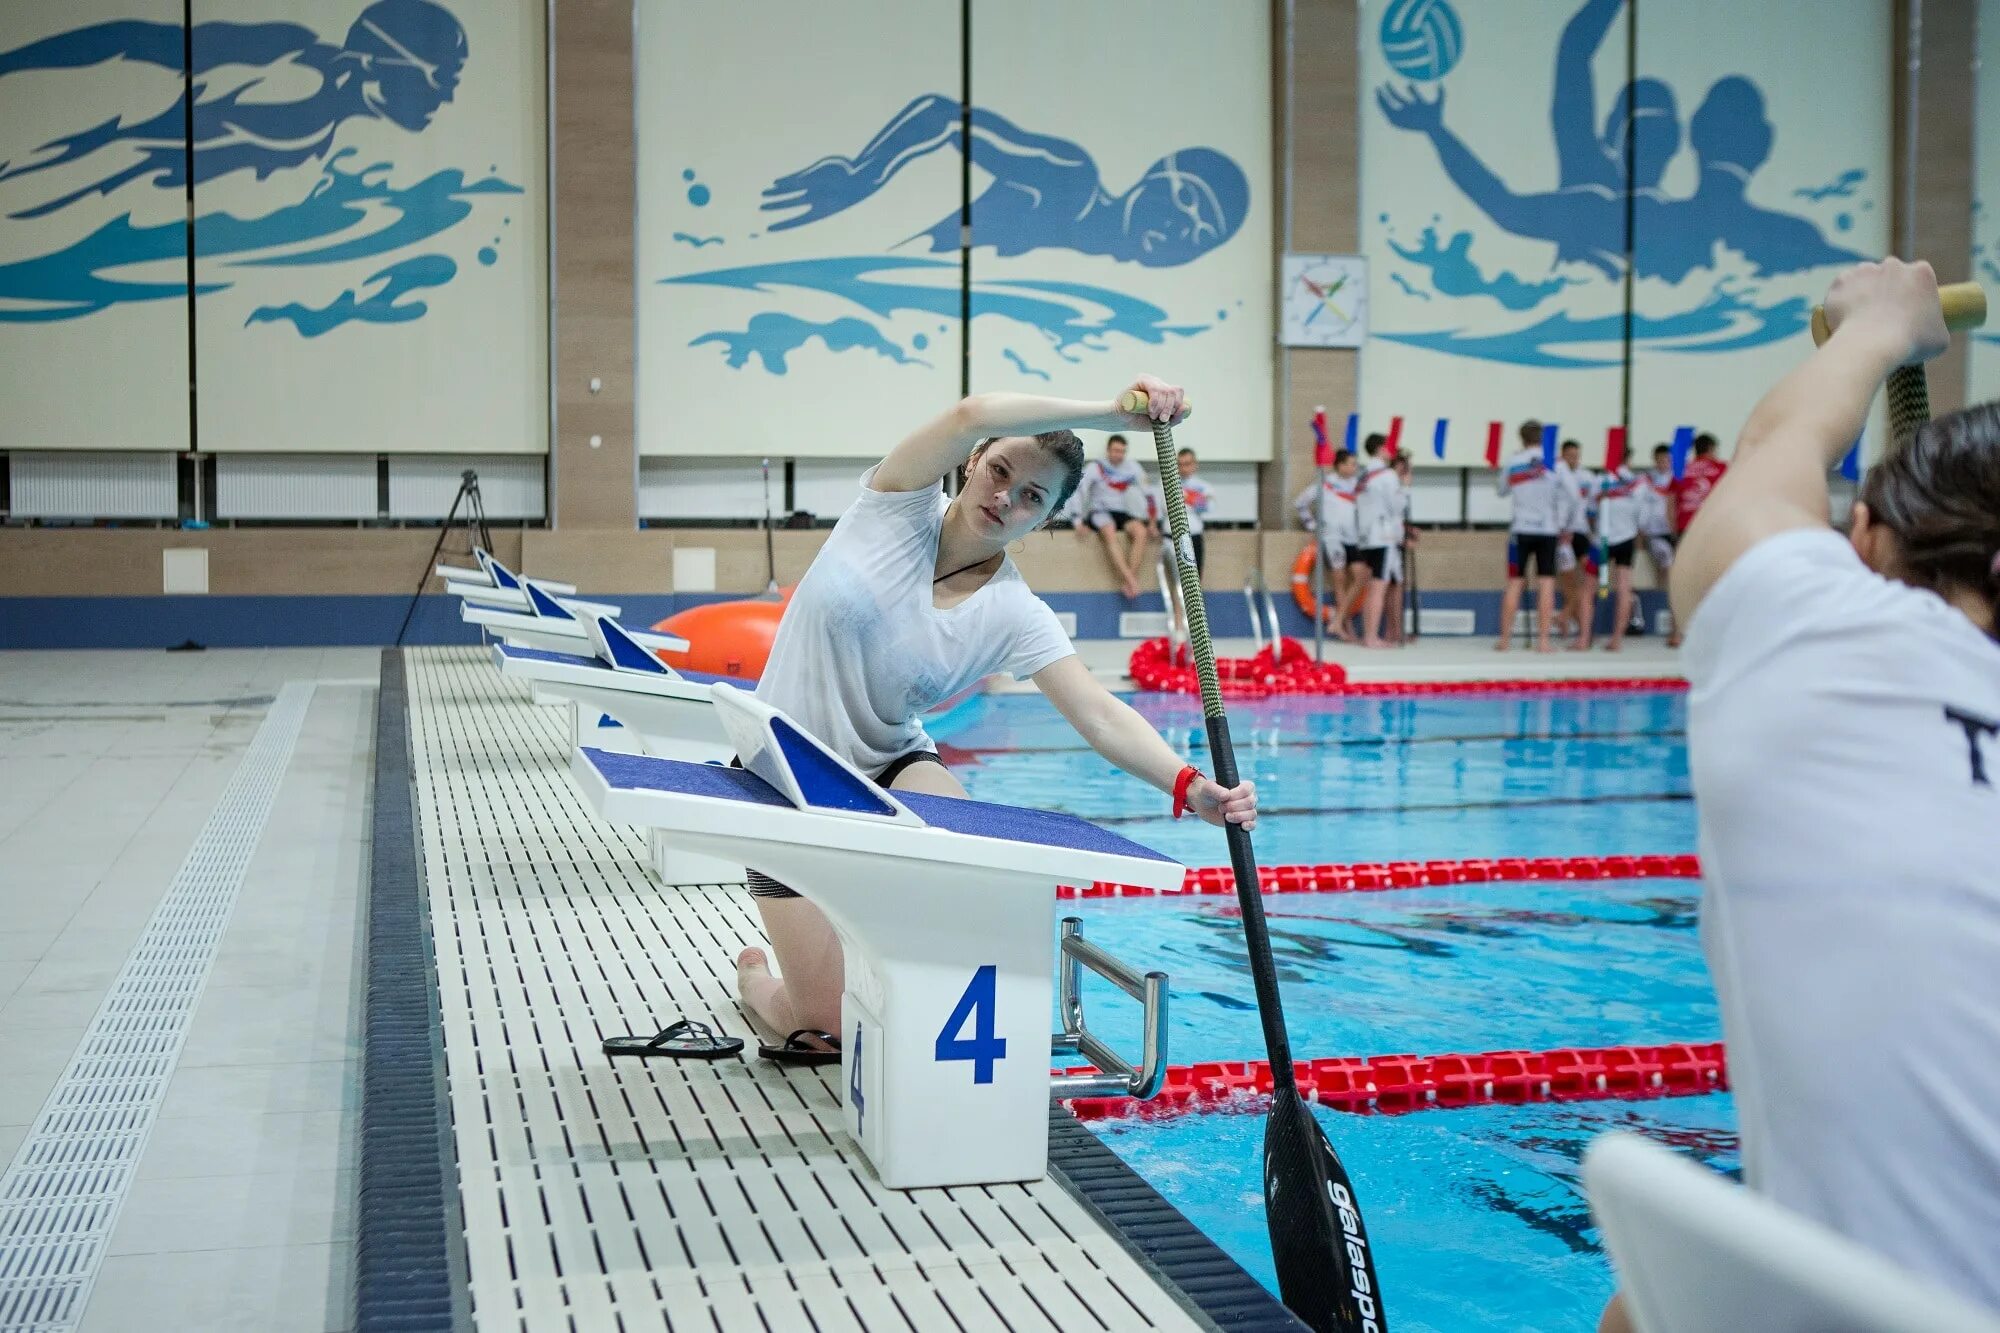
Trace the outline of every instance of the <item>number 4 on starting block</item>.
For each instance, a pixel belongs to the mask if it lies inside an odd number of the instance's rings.
[[[988,964],[978,968],[936,1038],[935,1057],[939,1063],[970,1061],[974,1063],[973,1080],[975,1084],[991,1084],[994,1079],[994,1064],[1007,1056],[1007,1041],[996,1036],[996,965]],[[968,1039],[961,1034],[968,1020],[973,1023],[973,1036]]]

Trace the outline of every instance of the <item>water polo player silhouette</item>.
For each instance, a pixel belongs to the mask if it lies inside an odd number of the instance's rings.
[[[1514,235],[1554,243],[1558,259],[1588,263],[1614,279],[1622,274],[1627,190],[1634,204],[1635,264],[1638,275],[1676,281],[1713,262],[1718,243],[1742,255],[1761,276],[1860,260],[1861,256],[1828,242],[1811,220],[1755,206],[1744,196],[1750,177],[1769,159],[1774,136],[1761,92],[1748,79],[1729,75],[1713,84],[1688,125],[1688,142],[1699,163],[1699,182],[1691,196],[1677,200],[1660,195],[1658,184],[1682,142],[1673,89],[1657,78],[1634,79],[1619,92],[1600,135],[1592,129],[1596,103],[1590,63],[1624,0],[1588,0],[1566,24],[1558,44],[1551,122],[1558,163],[1558,186],[1550,192],[1515,192],[1443,123],[1444,95],[1381,88],[1376,102],[1392,125],[1428,136],[1452,182],[1496,224]],[[1625,156],[1629,123],[1632,153],[1629,173]]]
[[[973,204],[973,244],[990,246],[1005,257],[1053,247],[1159,267],[1185,264],[1227,241],[1240,228],[1248,210],[1249,189],[1243,171],[1223,153],[1204,147],[1187,148],[1154,161],[1132,188],[1116,196],[1104,189],[1091,156],[1075,142],[1027,132],[997,113],[976,107],[971,112],[972,162],[994,179]],[[942,95],[927,95],[910,102],[852,159],[832,155],[777,180],[765,192],[764,210],[799,210],[770,227],[775,232],[820,221],[868,199],[908,163],[940,149],[963,150],[960,103]],[[924,232],[933,252],[956,251],[960,245],[960,215],[955,211]]]
[[[363,11],[337,46],[300,24],[204,22],[192,28],[194,177],[197,183],[239,170],[253,170],[258,177],[328,155],[339,125],[351,119],[383,119],[411,132],[422,131],[453,94],[468,53],[466,34],[454,16],[431,0],[380,0]],[[164,110],[130,123],[120,116],[42,145],[29,160],[0,164],[0,183],[49,170],[123,143],[139,156],[82,187],[11,214],[28,218],[56,211],[92,194],[109,194],[128,182],[149,176],[157,187],[181,189],[187,180],[184,92]],[[183,63],[183,28],[179,25],[125,19],[62,32],[0,55],[0,77],[21,71],[77,69],[120,58],[179,72]],[[266,78],[281,63],[319,75],[318,88],[295,100],[273,100]],[[222,67],[246,67],[255,72],[222,86],[213,81]]]

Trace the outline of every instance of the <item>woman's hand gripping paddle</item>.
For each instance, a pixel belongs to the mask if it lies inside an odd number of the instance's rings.
[[[1898,366],[1888,375],[1887,396],[1891,430],[1888,452],[1901,447],[1930,416],[1926,374],[1923,365]],[[1938,290],[1941,310],[1947,330],[1958,331],[1983,325],[1987,312],[1986,294],[1976,282],[1941,285]],[[1814,307],[1811,314],[1811,332],[1816,345],[1824,343],[1831,333],[1823,308]]]
[[[1282,1301],[1317,1333],[1383,1333],[1387,1326],[1374,1262],[1351,1183],[1333,1147],[1297,1090],[1250,834],[1234,823],[1225,828],[1274,1088],[1264,1144],[1264,1187],[1269,1233]],[[1194,560],[1171,425],[1151,420],[1160,478],[1178,566],[1188,631],[1199,680],[1215,782],[1227,789],[1237,786],[1239,778],[1221,698],[1202,592]],[[1134,389],[1120,398],[1120,410],[1137,416],[1149,412],[1148,396]]]

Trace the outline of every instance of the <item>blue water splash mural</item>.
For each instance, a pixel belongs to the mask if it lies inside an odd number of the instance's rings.
[[[1412,332],[1375,331],[1373,336],[1460,356],[1543,368],[1589,368],[1615,366],[1622,362],[1623,312],[1581,318],[1558,310],[1523,328],[1478,334],[1455,330]],[[1749,290],[1718,284],[1694,308],[1662,315],[1634,312],[1632,338],[1660,351],[1703,353],[1737,350],[1795,336],[1809,327],[1809,302],[1796,296],[1760,305]]]
[[[1417,299],[1427,301],[1432,299],[1431,293],[1416,287],[1400,273],[1391,272],[1390,276],[1393,283],[1407,294]]]
[[[691,274],[661,280],[664,284],[717,286],[781,297],[793,292],[833,296],[874,318],[878,338],[829,348],[861,347],[880,352],[899,346],[883,331],[896,316],[914,313],[956,316],[960,305],[960,290],[939,280],[957,275],[958,263],[917,257],[858,256],[782,262]],[[972,318],[997,317],[1037,330],[1055,354],[1074,363],[1081,353],[1108,350],[1112,334],[1150,345],[1201,332],[1206,325],[1175,322],[1160,306],[1110,289],[1064,282],[997,281],[974,283],[971,298]],[[716,330],[694,339],[691,345],[717,343],[728,349],[728,364],[740,368],[753,354],[767,370],[781,374],[785,355],[819,332],[821,325],[766,311],[739,331]]]
[[[724,347],[728,366],[739,369],[755,357],[766,371],[777,376],[787,373],[787,356],[815,338],[831,351],[868,350],[898,364],[930,364],[913,357],[883,335],[871,324],[858,318],[845,318],[823,323],[800,320],[788,314],[767,312],[752,317],[747,328],[739,333],[713,332],[696,337],[690,345],[719,344]]]
[[[445,255],[423,255],[401,261],[369,276],[366,285],[382,284],[364,298],[351,289],[343,292],[333,303],[317,309],[294,303],[273,307],[257,307],[245,323],[289,321],[305,336],[316,337],[352,321],[381,324],[407,322],[421,317],[428,307],[421,301],[402,302],[402,298],[414,291],[446,285],[457,273],[457,263]]]
[[[1212,148],[1184,146],[1158,158],[1129,185],[1107,184],[1088,151],[1072,141],[1030,131],[989,108],[972,109],[970,145],[962,141],[961,105],[938,93],[906,103],[851,157],[835,153],[776,175],[758,210],[771,216],[763,234],[777,237],[865,206],[904,168],[929,154],[967,152],[986,182],[973,202],[971,247],[1009,258],[1056,250],[1152,268],[1192,264],[1238,235],[1250,206],[1247,177],[1233,160]],[[659,282],[730,289],[754,296],[763,304],[740,328],[709,329],[690,343],[720,347],[726,365],[784,374],[788,355],[815,340],[831,351],[864,351],[903,364],[920,365],[931,335],[909,330],[923,316],[935,317],[941,335],[960,318],[960,212],[956,209],[915,235],[891,231],[880,239],[890,254],[832,255],[677,274]],[[1179,318],[1153,302],[1103,285],[1012,279],[973,282],[970,318],[1007,323],[1011,337],[1031,331],[1051,354],[1070,363],[1111,348],[1118,340],[1157,345],[1169,337],[1191,337],[1228,318],[1222,309],[1211,320]],[[1048,380],[1017,349],[1002,353],[1024,375]],[[848,313],[838,320],[824,320],[828,299]],[[684,232],[673,239],[699,248],[705,242]]]
[[[13,218],[59,218],[97,198],[132,199],[132,207],[45,253],[0,263],[0,321],[31,322],[82,318],[119,304],[186,297],[188,289],[166,261],[185,259],[186,233],[177,202],[186,188],[245,171],[258,183],[273,178],[272,207],[252,217],[217,211],[196,217],[197,297],[228,291],[230,268],[307,268],[409,251],[367,280],[368,296],[348,288],[327,301],[260,306],[246,323],[286,322],[309,337],[345,322],[388,323],[420,317],[428,305],[403,299],[415,288],[442,286],[460,271],[458,262],[424,247],[466,220],[480,196],[523,193],[497,173],[475,180],[459,169],[436,171],[413,183],[397,183],[391,161],[354,169],[338,137],[344,124],[376,120],[419,135],[453,99],[471,53],[464,28],[446,7],[427,0],[380,0],[363,10],[338,42],[287,22],[170,24],[123,20],[78,27],[0,53],[0,79],[19,72],[83,69],[117,59],[170,71],[178,88],[185,40],[192,45],[192,83],[161,106],[115,114],[34,147],[0,143],[0,195]],[[303,200],[283,177],[316,164],[320,174]],[[135,220],[173,200],[175,220],[153,225]],[[185,133],[191,115],[192,159]]]
[[[1011,363],[1022,374],[1045,381],[1052,379],[1049,373],[1029,365],[1017,350],[1009,348],[1003,351],[1003,357]]]
[[[1519,311],[1530,309],[1571,284],[1560,276],[1541,282],[1528,282],[1506,272],[1497,272],[1490,280],[1470,258],[1471,231],[1459,231],[1447,245],[1439,246],[1436,230],[1429,225],[1422,229],[1419,245],[1407,248],[1392,240],[1388,243],[1399,256],[1428,270],[1433,290],[1449,296],[1487,295],[1509,310]]]
[[[1713,80],[1683,125],[1679,89],[1661,78],[1639,77],[1616,89],[1600,125],[1592,65],[1625,0],[1583,0],[1558,37],[1548,125],[1557,163],[1554,181],[1508,181],[1451,127],[1446,82],[1431,90],[1386,84],[1375,91],[1375,109],[1391,127],[1429,144],[1446,179],[1495,232],[1548,247],[1547,275],[1485,274],[1470,260],[1475,234],[1462,230],[1441,247],[1429,226],[1416,246],[1389,244],[1413,269],[1389,274],[1400,290],[1440,295],[1439,314],[1448,316],[1458,300],[1490,298],[1511,312],[1537,314],[1534,322],[1495,331],[1490,316],[1470,314],[1442,329],[1374,330],[1373,334],[1474,358],[1541,366],[1603,366],[1623,360],[1624,320],[1599,316],[1605,294],[1625,281],[1627,207],[1634,217],[1633,275],[1680,290],[1663,294],[1658,284],[1643,288],[1632,337],[1671,351],[1723,351],[1769,343],[1796,333],[1795,301],[1758,298],[1758,283],[1856,261],[1863,256],[1830,239],[1818,219],[1752,202],[1751,185],[1772,157],[1777,140],[1762,88],[1735,73]],[[1860,198],[1867,172],[1857,167],[1792,195],[1813,202]],[[1693,159],[1693,189],[1676,198],[1661,187],[1669,168],[1685,150]],[[1853,229],[1851,212],[1829,220],[1836,233]]]
[[[1842,171],[1834,180],[1823,185],[1798,188],[1792,192],[1793,196],[1813,202],[1820,202],[1830,199],[1844,199],[1853,197],[1861,183],[1867,178],[1867,172],[1859,167]]]
[[[697,249],[703,248],[711,244],[719,245],[725,243],[725,238],[721,236],[696,236],[688,233],[675,231],[670,238],[677,242],[683,243]]]

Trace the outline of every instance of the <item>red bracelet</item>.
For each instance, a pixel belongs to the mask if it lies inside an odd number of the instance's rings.
[[[1189,790],[1193,782],[1201,776],[1198,769],[1191,765],[1183,768],[1176,777],[1173,790],[1173,818],[1179,820],[1187,810]]]

